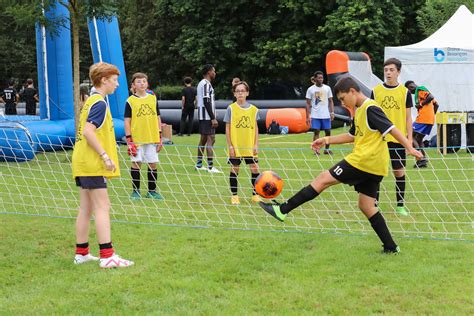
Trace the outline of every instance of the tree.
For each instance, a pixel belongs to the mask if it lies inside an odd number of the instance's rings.
[[[345,51],[362,51],[368,53],[371,57],[373,66],[377,73],[381,73],[381,64],[383,63],[384,49],[385,46],[395,46],[399,44],[402,32],[401,26],[403,22],[402,11],[393,1],[386,0],[382,1],[372,0],[363,1],[337,0],[338,8],[329,15],[324,26],[318,29],[321,37],[324,38],[321,43],[321,49],[317,51],[321,54],[326,53],[322,49],[327,49],[328,47]]]
[[[79,44],[80,24],[89,18],[107,19],[116,14],[117,9],[115,0],[66,0],[30,0],[17,3],[13,1],[7,1],[11,3],[6,8],[6,12],[11,16],[15,18],[18,24],[23,25],[29,25],[32,21],[41,23],[47,27],[53,34],[58,27],[62,26],[71,27],[73,52],[73,71],[74,93],[74,103],[75,123],[76,129],[78,124],[80,109],[80,48]],[[50,20],[44,16],[43,11],[47,11],[54,8],[57,5],[61,5],[67,8],[70,14],[69,20],[61,18]]]
[[[418,16],[416,18],[421,30],[425,36],[429,36],[441,27],[455,12],[460,6],[464,4],[472,12],[474,12],[474,0],[427,0],[425,6],[421,8],[417,11]]]

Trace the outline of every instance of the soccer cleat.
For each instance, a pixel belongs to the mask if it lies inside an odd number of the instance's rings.
[[[395,210],[396,210],[397,213],[404,216],[408,216],[408,212],[404,206],[397,206]]]
[[[208,172],[211,173],[224,173],[218,169],[214,167],[210,168],[208,168]]]
[[[259,202],[259,204],[267,213],[271,215],[278,220],[282,222],[284,222],[285,218],[286,218],[286,214],[281,213],[280,209],[280,205],[273,204],[269,203]]]
[[[84,255],[76,254],[74,260],[74,264],[79,265],[77,264],[82,264],[91,261],[97,261],[100,259],[96,257],[91,255],[91,254]]]
[[[327,155],[333,155],[333,152],[331,150],[327,149],[325,151],[324,149],[324,154]]]
[[[134,190],[131,195],[130,198],[132,200],[137,200],[141,199],[141,196],[139,192]]]
[[[194,168],[199,171],[200,170],[207,170],[207,168],[201,165],[201,166],[196,165]]]
[[[261,202],[262,200],[260,196],[255,194],[255,195],[252,196],[252,202],[257,203]]]
[[[231,198],[231,204],[234,205],[238,205],[240,204],[240,200],[238,195],[232,195]]]
[[[145,198],[149,198],[157,200],[164,200],[164,199],[161,194],[158,193],[153,191],[149,191],[145,196]]]
[[[119,255],[115,254],[114,255],[108,258],[100,258],[100,260],[99,264],[100,268],[119,268],[128,267],[134,264],[134,262],[132,261],[121,258]]]
[[[397,246],[394,248],[389,248],[384,246],[382,253],[387,254],[397,254],[401,252],[399,251],[401,251],[399,246]]]

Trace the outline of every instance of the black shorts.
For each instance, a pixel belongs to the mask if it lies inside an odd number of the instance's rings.
[[[234,158],[228,158],[228,162],[227,163],[235,166],[239,166],[241,163],[243,159],[247,165],[252,164],[257,164],[258,162],[258,158],[256,157],[238,157]]]
[[[215,128],[212,127],[212,125],[211,120],[200,120],[199,123],[199,131],[201,135],[215,135]]]
[[[330,174],[341,183],[347,184],[354,187],[357,192],[362,193],[372,198],[376,198],[383,176],[376,175],[362,171],[354,167],[347,162],[344,159],[329,169]]]
[[[105,177],[101,176],[80,176],[82,177],[77,177],[75,178],[76,182],[76,186],[78,186],[82,188],[83,189],[98,189],[107,188],[107,180]]]
[[[7,115],[17,115],[17,111],[16,104],[14,103],[5,103],[5,109],[4,114]]]
[[[406,164],[406,153],[405,149],[401,144],[392,142],[388,142],[387,144],[389,149],[390,158],[393,171],[394,170],[396,170],[405,168]]]

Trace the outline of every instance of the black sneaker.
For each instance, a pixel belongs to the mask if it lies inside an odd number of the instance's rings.
[[[259,204],[267,213],[271,215],[278,220],[282,222],[284,222],[285,218],[286,218],[286,214],[281,213],[280,209],[280,205],[276,204],[267,203],[261,202],[259,202]]]
[[[383,251],[381,251],[385,254],[396,254],[400,253],[400,248],[401,247],[397,246],[394,248],[389,248],[384,246]]]

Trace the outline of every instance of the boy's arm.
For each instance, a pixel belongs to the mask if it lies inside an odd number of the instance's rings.
[[[334,104],[333,99],[332,97],[328,98],[329,102],[330,117],[332,119],[330,120],[334,120]]]
[[[308,126],[310,123],[311,104],[311,99],[306,99],[306,120]]]
[[[231,137],[231,132],[230,123],[226,123],[226,127],[225,132],[226,140],[229,151],[229,156],[231,157],[235,157],[235,151],[232,144]]]
[[[97,128],[94,124],[87,122],[84,124],[83,135],[87,142],[90,147],[100,155],[103,160],[107,170],[111,171],[115,171],[116,167],[114,163],[109,157],[101,145],[95,133],[95,132]]]
[[[395,127],[391,129],[389,133],[406,149],[407,153],[408,154],[414,156],[419,159],[423,158],[423,154],[417,150],[413,148],[412,143],[409,139],[408,139]]]
[[[353,142],[354,138],[353,134],[348,133],[344,133],[346,134],[342,134],[335,136],[327,136],[317,139],[313,142],[311,146],[312,150],[316,152],[317,153],[319,153],[320,148],[326,145],[331,144],[340,144],[349,143]]]
[[[124,119],[124,123],[125,135],[131,135],[131,118],[129,118],[125,117]]]
[[[406,108],[406,123],[407,137],[409,142],[412,143],[413,139],[413,128],[412,123],[411,108]]]

